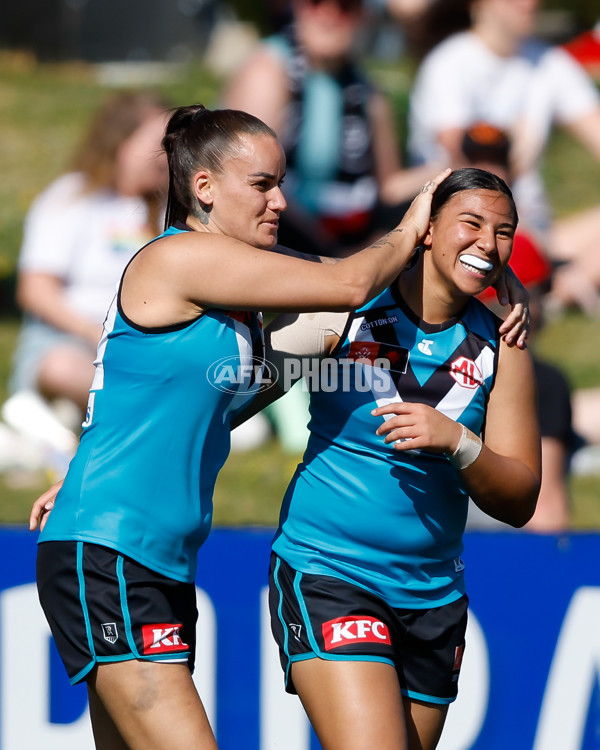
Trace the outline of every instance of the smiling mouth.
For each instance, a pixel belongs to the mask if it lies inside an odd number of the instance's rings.
[[[468,254],[465,254],[459,257],[459,259],[462,265],[468,270],[473,272],[487,274],[493,270],[494,266],[492,263],[478,256]]]

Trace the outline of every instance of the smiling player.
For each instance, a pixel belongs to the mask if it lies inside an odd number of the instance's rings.
[[[353,312],[281,317],[269,328],[267,357],[281,368],[286,356],[326,356],[337,365],[336,382],[349,384],[334,390],[321,381],[312,388],[309,445],[285,496],[271,566],[271,616],[289,691],[298,693],[323,746],[331,750],[359,750],[370,747],[392,750],[434,750],[440,737],[448,708],[456,696],[467,618],[467,601],[461,555],[469,495],[488,514],[518,528],[533,516],[540,484],[540,451],[532,363],[528,352],[509,346],[499,332],[500,319],[474,297],[497,280],[509,261],[518,216],[507,184],[490,172],[469,168],[455,171],[440,184],[433,196],[431,222],[413,262],[386,291]]]

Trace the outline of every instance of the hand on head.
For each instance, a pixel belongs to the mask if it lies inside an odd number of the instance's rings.
[[[415,228],[418,241],[424,236],[428,229],[431,216],[431,202],[435,191],[440,184],[451,174],[452,170],[448,167],[431,180],[424,184],[420,191],[414,199],[404,216],[400,226],[407,225],[411,225]]]

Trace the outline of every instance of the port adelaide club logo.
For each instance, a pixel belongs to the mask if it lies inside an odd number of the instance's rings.
[[[112,622],[113,623],[105,623],[101,624],[102,631],[104,639],[113,645],[117,641],[118,637],[118,633],[116,623]]]

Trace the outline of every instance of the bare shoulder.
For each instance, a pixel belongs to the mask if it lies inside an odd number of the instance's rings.
[[[129,264],[124,275],[122,289],[124,295],[128,297],[132,289],[161,291],[164,296],[185,286],[185,279],[194,275],[223,256],[232,240],[226,237],[208,233],[189,231],[162,237],[150,243],[140,250]]]
[[[244,243],[239,242],[232,238],[212,232],[188,231],[164,236],[152,242],[142,249],[135,259],[140,266],[147,264],[164,263],[172,265],[192,259],[200,259],[204,256],[209,256],[215,253],[219,253],[222,249],[238,245],[246,247]]]
[[[188,232],[162,237],[146,246],[134,257],[124,275],[121,290],[121,303],[126,316],[137,324],[146,327],[158,327],[180,323],[195,318],[202,312],[203,308],[191,295],[189,289],[191,279],[212,276],[209,267],[225,251],[219,252],[222,242],[228,238],[196,232]]]

